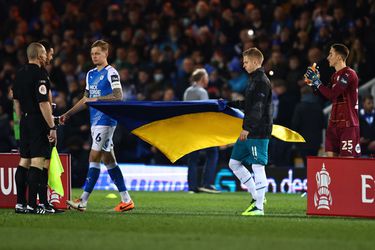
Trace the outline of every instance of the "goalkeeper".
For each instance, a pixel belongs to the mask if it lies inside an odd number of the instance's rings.
[[[308,67],[305,77],[305,82],[312,87],[315,91],[319,91],[324,97],[332,101],[332,109],[326,134],[325,150],[328,157],[340,156],[349,157],[359,157],[361,152],[359,141],[360,137],[359,129],[358,108],[358,77],[355,71],[346,65],[346,60],[349,54],[349,50],[344,44],[333,44],[330,49],[327,59],[329,63],[330,67],[334,67],[336,72],[331,76],[331,80],[328,86],[323,85],[319,77],[319,72],[315,65]]]

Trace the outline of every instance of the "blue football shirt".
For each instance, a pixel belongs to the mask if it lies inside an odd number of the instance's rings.
[[[115,88],[121,88],[120,78],[118,72],[112,66],[108,65],[99,71],[97,68],[92,69],[87,73],[86,78],[86,89],[89,93],[89,98],[94,98],[111,94]],[[107,115],[99,111],[94,108],[90,107],[90,118],[91,126],[103,125],[104,126],[117,126],[117,121],[111,118]]]

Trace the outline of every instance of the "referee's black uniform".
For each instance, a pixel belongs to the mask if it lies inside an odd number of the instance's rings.
[[[22,114],[20,122],[20,154],[22,158],[33,158],[38,157],[47,158],[50,152],[50,147],[48,137],[50,129],[42,114],[39,105],[40,102],[47,102],[50,84],[47,76],[38,65],[28,63],[20,68],[17,72],[15,81],[13,87],[13,98],[18,100]],[[40,180],[42,170],[34,166],[30,166],[28,177],[29,194],[28,201],[28,205],[35,209],[36,206],[36,195]]]

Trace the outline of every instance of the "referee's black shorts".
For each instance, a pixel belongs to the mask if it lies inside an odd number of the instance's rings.
[[[49,133],[49,129],[47,124],[44,119],[42,114],[24,114],[20,121],[20,154],[22,158],[32,158],[39,157],[50,158],[51,148],[48,138]]]

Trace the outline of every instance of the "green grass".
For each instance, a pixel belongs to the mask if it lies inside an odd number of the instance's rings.
[[[268,203],[265,208],[266,216],[262,217],[246,217],[239,215],[247,207],[250,200],[248,193],[225,193],[217,195],[207,194],[132,192],[136,207],[133,211],[121,214],[111,211],[119,200],[104,198],[109,192],[95,190],[90,199],[88,210],[84,212],[68,211],[64,214],[50,215],[23,215],[15,214],[13,209],[0,209],[0,249],[51,249],[124,249],[131,250],[146,249],[208,249],[273,249],[277,250],[288,249],[375,249],[375,220],[365,219],[322,217],[309,217],[305,216],[306,204],[306,198],[302,198],[298,195],[274,194],[267,194]],[[73,196],[79,196],[81,190],[73,190]]]

